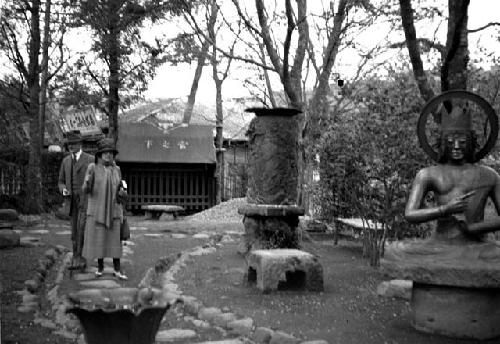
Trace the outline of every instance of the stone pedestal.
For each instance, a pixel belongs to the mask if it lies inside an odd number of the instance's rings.
[[[249,284],[255,283],[258,289],[264,292],[269,292],[275,290],[294,290],[323,291],[323,272],[322,267],[316,257],[309,253],[304,251],[292,249],[273,249],[271,250],[255,250],[249,253],[247,257],[247,264],[248,270],[247,275]]]
[[[500,337],[500,288],[472,288],[454,287],[414,283],[411,302],[413,314],[413,324],[416,329],[424,332],[435,333],[458,338],[469,338],[483,340]]]
[[[480,340],[485,340],[500,337],[500,246],[494,242],[473,243],[454,245],[432,240],[415,240],[387,245],[384,258],[381,262],[382,272],[394,278],[400,278],[414,281],[413,285],[411,303],[413,315],[413,324],[416,329],[424,332],[440,334],[457,338],[468,338]]]
[[[244,215],[244,224],[245,232],[242,245],[242,253],[246,254],[252,250],[259,249],[288,248],[300,248],[300,240],[297,228],[299,223],[299,216],[304,215],[304,209],[296,206],[276,205],[257,205],[252,204],[238,209],[238,213]]]

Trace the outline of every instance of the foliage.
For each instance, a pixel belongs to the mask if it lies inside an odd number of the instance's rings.
[[[419,112],[422,106],[416,86],[409,74],[394,74],[388,80],[369,79],[359,87],[358,92],[353,98],[354,106],[341,112],[332,113],[318,145],[320,180],[317,186],[317,202],[320,206],[320,216],[325,219],[331,221],[336,217],[359,217],[364,221],[365,253],[370,256],[372,265],[378,265],[378,258],[383,252],[383,246],[386,238],[395,239],[410,236],[424,236],[423,229],[408,225],[403,217],[407,194],[417,170],[429,163],[419,146],[415,130]]]
[[[192,1],[172,0],[168,1],[154,0],[134,0],[130,1],[120,0],[85,0],[78,3],[77,26],[86,27],[92,29],[92,39],[91,52],[82,54],[75,63],[71,65],[65,75],[71,75],[69,86],[61,93],[67,104],[80,105],[85,101],[95,106],[108,115],[109,121],[110,135],[117,139],[118,135],[118,115],[119,109],[140,98],[141,93],[146,90],[148,82],[154,77],[156,69],[167,60],[165,40],[159,35],[144,35],[145,30],[152,31],[153,25],[168,18],[170,14],[174,16],[181,14],[181,10],[192,5]]]
[[[28,192],[28,188],[25,179],[29,165],[29,150],[25,147],[12,147],[9,149],[5,149],[0,152],[0,174],[2,177],[2,184],[0,184],[0,190],[2,190],[0,197],[0,208],[13,208],[22,213],[29,213],[32,211],[26,201]],[[42,178],[44,182],[42,190],[44,203],[42,209],[46,211],[50,211],[54,210],[62,204],[62,197],[57,188],[57,183],[60,165],[65,153],[54,153],[44,152],[41,159],[42,163],[41,170]]]

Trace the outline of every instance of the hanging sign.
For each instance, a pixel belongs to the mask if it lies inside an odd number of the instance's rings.
[[[77,130],[80,131],[81,135],[91,135],[100,134],[101,130],[98,125],[95,114],[95,109],[89,106],[81,109],[71,109],[65,112],[63,116],[63,129],[65,132]]]

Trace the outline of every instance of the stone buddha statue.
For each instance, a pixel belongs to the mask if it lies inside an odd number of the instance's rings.
[[[412,298],[413,324],[418,330],[458,337],[485,339],[500,336],[500,330],[497,325],[500,318],[500,283],[500,243],[495,241],[493,232],[500,231],[500,175],[493,169],[478,162],[495,143],[498,132],[498,120],[494,111],[485,100],[472,93],[463,91],[450,91],[439,96],[442,100],[438,107],[434,100],[434,111],[438,111],[441,115],[439,148],[432,157],[437,161],[435,165],[423,168],[417,173],[410,191],[405,211],[405,218],[411,223],[422,223],[436,220],[436,225],[428,240],[407,240],[388,244],[381,265],[382,271],[392,277],[413,280]],[[487,146],[479,150],[471,123],[471,103],[478,100],[487,113],[491,129]],[[485,218],[485,209],[489,199],[497,211],[497,216]],[[433,192],[435,204],[427,207],[424,200],[428,192]],[[422,114],[430,111],[427,105]],[[422,141],[419,121],[419,137]]]
[[[441,255],[445,258],[465,258],[464,253],[459,247],[483,244],[487,244],[488,249],[472,254],[477,259],[497,259],[500,263],[500,247],[491,233],[500,230],[500,217],[485,219],[485,210],[488,199],[492,200],[498,214],[500,214],[500,176],[495,170],[476,161],[477,146],[474,132],[471,127],[471,111],[467,101],[454,101],[451,110],[447,110],[445,106],[440,106],[441,120],[441,135],[438,154],[438,164],[419,170],[415,178],[407,202],[405,212],[405,218],[411,223],[420,223],[436,220],[438,224],[428,240],[408,242],[406,252],[393,252],[390,248],[388,254],[389,258],[394,254],[418,255],[420,259],[427,254],[433,255]],[[424,207],[424,199],[428,192],[434,192],[435,205],[430,207]]]

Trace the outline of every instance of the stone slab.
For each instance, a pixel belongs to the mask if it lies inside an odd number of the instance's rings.
[[[0,248],[8,248],[20,246],[20,235],[14,231],[10,230],[1,230],[0,233]]]
[[[0,220],[0,230],[12,230],[14,228],[14,224],[12,222],[4,221]]]
[[[385,254],[381,262],[381,272],[393,278],[411,280],[418,283],[473,288],[500,288],[500,245],[494,242],[476,243],[457,245],[449,245],[439,242],[419,240],[397,242],[386,246]]]
[[[248,283],[256,282],[256,287],[264,292],[276,290],[285,283],[292,283],[294,288],[312,291],[323,291],[323,270],[318,258],[307,252],[295,249],[270,249],[268,250],[255,250],[250,252],[246,257],[248,272]],[[292,275],[298,276],[299,281],[289,281]]]
[[[6,208],[8,209],[0,209],[0,222],[4,221],[7,222],[14,222],[19,221],[19,216],[16,210],[14,209],[10,209]]]
[[[277,217],[300,216],[305,214],[304,208],[292,205],[274,205],[254,204],[250,204],[243,207],[238,208],[238,213],[242,215],[249,216]]]
[[[184,210],[181,206],[173,205],[155,204],[151,204],[149,205],[142,205],[141,208],[143,210],[158,211],[169,212],[184,211]]]
[[[150,204],[141,206],[141,209],[145,211],[146,219],[157,219],[165,214],[169,214],[173,215],[174,219],[176,218],[179,213],[184,212],[184,208],[180,206],[175,205],[159,204]]]
[[[413,282],[409,280],[403,280],[396,279],[388,281],[384,281],[379,284],[377,288],[377,294],[384,297],[391,297],[398,298],[406,300],[410,300],[412,293]]]
[[[117,288],[121,286],[120,284],[113,280],[103,279],[102,280],[86,281],[81,281],[80,284],[88,288]]]
[[[429,285],[414,283],[411,305],[413,312],[413,324],[416,329],[424,332],[444,335],[456,338],[463,338],[483,340],[500,338],[500,295],[500,289],[488,288],[464,288]]]
[[[170,342],[188,339],[196,337],[197,335],[195,331],[188,329],[177,329],[173,328],[175,329],[164,330],[157,332],[155,340],[158,342]]]

